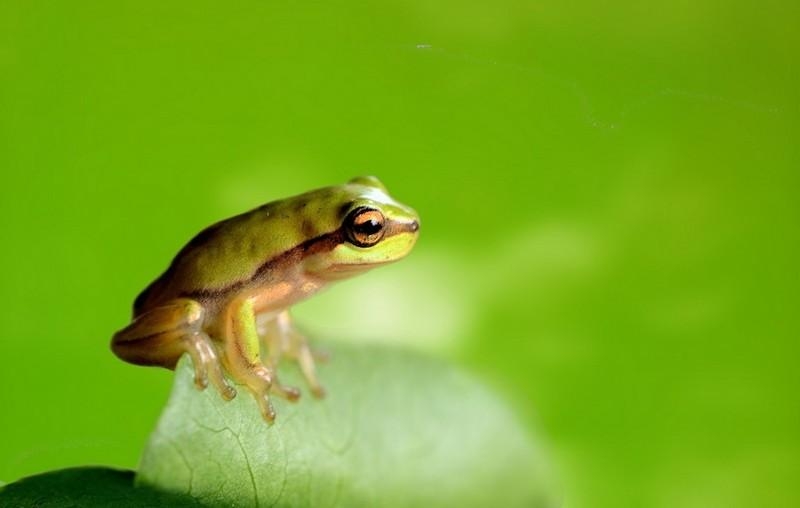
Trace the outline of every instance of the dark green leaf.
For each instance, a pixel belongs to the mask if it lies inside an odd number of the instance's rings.
[[[77,507],[87,508],[102,507],[120,507],[167,506],[177,508],[200,506],[197,501],[185,496],[160,492],[146,487],[133,487],[134,472],[97,467],[85,467],[50,472],[26,478],[6,486],[0,489],[0,506],[19,508],[44,508]]]

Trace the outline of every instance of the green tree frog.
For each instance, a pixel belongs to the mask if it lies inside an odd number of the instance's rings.
[[[183,352],[191,356],[197,388],[204,389],[210,381],[226,401],[237,395],[226,376],[252,393],[265,420],[272,423],[276,415],[269,397],[275,394],[291,401],[299,399],[299,390],[280,384],[276,374],[277,364],[284,358],[297,362],[314,396],[321,397],[325,394],[315,372],[315,358],[304,337],[292,327],[288,310],[294,304],[309,297],[331,283],[403,258],[412,248],[418,236],[419,220],[416,211],[392,199],[381,182],[375,177],[358,177],[343,185],[322,188],[274,202],[217,223],[200,232],[181,249],[167,269],[134,300],[132,322],[114,335],[110,347],[119,358],[138,365],[154,365],[173,369]]]

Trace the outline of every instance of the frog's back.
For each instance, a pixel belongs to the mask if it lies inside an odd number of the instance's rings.
[[[218,257],[225,247],[224,231],[236,222],[241,220],[241,215],[216,223],[206,228],[193,237],[176,255],[165,272],[147,286],[135,299],[133,307],[134,317],[169,300],[180,297],[182,292],[198,288],[219,289],[219,280],[216,285],[213,277],[214,273],[220,274],[219,270],[215,270],[211,273],[204,273],[201,253],[206,252],[206,256],[215,252]]]
[[[134,302],[134,316],[172,299],[199,294],[211,294],[223,292],[227,289],[239,287],[251,280],[258,271],[272,259],[298,245],[308,238],[323,234],[338,227],[337,218],[331,214],[325,214],[318,204],[332,196],[335,188],[324,188],[285,200],[272,202],[250,211],[219,222],[208,227],[196,235],[179,251],[166,271],[143,291]]]

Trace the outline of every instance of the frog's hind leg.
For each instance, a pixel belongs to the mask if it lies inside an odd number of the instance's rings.
[[[230,325],[227,334],[225,354],[228,370],[238,382],[245,384],[254,396],[264,419],[271,423],[275,417],[275,412],[270,400],[271,392],[290,401],[296,401],[300,395],[299,391],[295,388],[283,386],[278,382],[275,369],[271,363],[263,364],[260,357],[260,345],[253,304],[250,300],[244,299],[232,304],[228,310],[229,314],[228,321]]]
[[[205,310],[198,302],[188,299],[180,299],[152,309],[138,316],[131,324],[114,335],[111,346],[113,352],[122,359],[131,363],[142,365],[156,365],[174,369],[179,358],[185,351],[191,356],[195,371],[194,381],[199,390],[207,386],[209,378],[222,397],[230,401],[236,394],[236,390],[228,384],[222,373],[217,353],[208,335],[201,330]]]

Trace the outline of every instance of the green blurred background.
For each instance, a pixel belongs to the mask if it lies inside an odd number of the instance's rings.
[[[264,202],[366,173],[378,174],[396,197],[416,207],[423,217],[421,240],[410,259],[338,287],[298,308],[299,321],[316,336],[392,342],[454,359],[481,375],[515,405],[525,423],[545,441],[562,482],[566,507],[800,506],[800,387],[798,333],[798,44],[800,20],[797,2],[458,2],[190,2],[72,2],[55,5],[11,0],[0,4],[0,204],[3,218],[0,355],[0,479],[7,481],[49,469],[89,463],[133,467],[169,391],[170,373],[125,365],[108,352],[109,336],[128,321],[132,297],[163,269],[181,245],[206,224]],[[372,294],[369,315],[355,315],[348,303]]]

